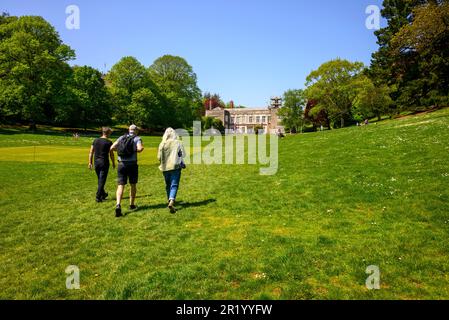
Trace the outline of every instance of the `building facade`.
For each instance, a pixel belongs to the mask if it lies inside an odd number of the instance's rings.
[[[250,134],[254,133],[257,128],[260,134],[262,130],[266,134],[276,134],[279,132],[285,133],[285,130],[281,123],[282,119],[278,116],[278,112],[281,107],[281,99],[276,97],[271,99],[271,104],[268,108],[262,109],[245,108],[237,109],[232,108],[228,109],[216,108],[212,110],[206,110],[206,116],[216,118],[221,120],[227,133],[231,133]]]

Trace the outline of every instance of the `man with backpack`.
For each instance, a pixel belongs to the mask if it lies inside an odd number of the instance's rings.
[[[137,191],[138,175],[137,153],[141,153],[144,149],[142,141],[138,134],[138,127],[132,124],[129,128],[129,134],[126,134],[118,139],[111,147],[111,151],[117,151],[118,157],[118,186],[116,195],[117,199],[117,204],[115,210],[116,217],[122,217],[121,202],[125,187],[129,180],[131,188],[130,195],[130,210],[134,210],[138,207],[135,206],[135,200]]]

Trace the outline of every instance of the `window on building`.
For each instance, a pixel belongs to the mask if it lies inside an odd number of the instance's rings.
[[[260,116],[256,116],[256,123],[260,123]]]
[[[253,123],[253,117],[251,116],[249,116],[249,123]]]
[[[266,123],[266,116],[262,116],[262,123]]]

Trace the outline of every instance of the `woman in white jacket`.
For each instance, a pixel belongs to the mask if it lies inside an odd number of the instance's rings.
[[[175,203],[180,181],[182,168],[186,168],[183,160],[186,155],[184,147],[177,134],[172,128],[168,128],[165,132],[158,150],[158,159],[160,163],[159,169],[163,172],[165,180],[168,203],[168,207],[171,213],[176,213]]]

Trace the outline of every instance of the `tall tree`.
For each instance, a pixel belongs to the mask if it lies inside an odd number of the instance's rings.
[[[414,22],[417,18],[422,21],[426,20],[423,13],[426,9],[415,11],[419,8],[425,8],[432,5],[436,11],[442,10],[442,6],[448,2],[447,0],[384,0],[383,5],[382,15],[387,21],[387,26],[375,32],[378,39],[379,50],[374,54],[369,72],[370,77],[375,81],[376,85],[385,83],[393,89],[391,95],[395,103],[398,110],[405,109],[413,109],[437,103],[442,100],[435,96],[436,91],[431,89],[432,84],[428,84],[438,78],[437,82],[443,80],[440,76],[426,71],[429,68],[435,67],[435,65],[429,67],[429,63],[432,59],[429,54],[425,58],[420,52],[407,47],[406,43],[399,41],[398,36],[404,40],[405,33],[411,34],[411,30],[418,31],[418,28],[413,28]],[[435,25],[440,19],[434,14],[435,21],[427,20]],[[434,58],[441,61],[443,59],[437,54]],[[421,28],[420,30],[426,33],[431,29],[427,30]],[[398,45],[403,48],[398,49]]]
[[[378,40],[379,50],[373,54],[371,68],[373,77],[374,75],[377,81],[388,81],[390,85],[396,81],[395,72],[393,66],[393,61],[390,54],[391,50],[391,41],[396,33],[405,25],[411,22],[412,16],[412,10],[418,5],[425,3],[427,1],[421,0],[384,0],[381,13],[387,22],[387,26],[375,32]]]
[[[370,79],[367,77],[361,77],[360,82],[359,91],[355,100],[353,113],[360,118],[359,121],[376,116],[380,122],[382,115],[391,113],[390,107],[394,104],[390,96],[391,89],[385,84],[377,85]]]
[[[306,103],[306,99],[303,90],[299,89],[297,90],[289,90],[284,93],[283,98],[283,107],[279,111],[278,115],[282,118],[282,124],[292,133],[297,133],[303,125],[304,119],[304,111]]]
[[[403,56],[413,55],[418,57],[416,76],[407,83],[406,88],[399,98],[401,102],[405,104],[407,100],[414,99],[419,106],[445,106],[449,105],[449,31],[449,1],[441,1],[441,3],[431,3],[418,7],[413,10],[413,21],[409,24],[402,27],[394,36],[391,41],[392,52],[392,56],[396,61],[400,61]],[[400,65],[398,69],[403,73],[407,72],[406,66]]]
[[[54,117],[54,101],[61,92],[63,84],[70,75],[71,70],[67,62],[75,57],[74,51],[62,43],[59,35],[51,25],[41,17],[34,16],[12,17],[3,14],[0,23],[0,112],[14,117],[18,120],[30,121],[33,128],[36,121],[51,121]]]
[[[73,73],[71,78],[66,85],[66,90],[65,95],[62,95],[56,109],[56,119],[59,123],[87,127],[85,126],[93,124],[98,125],[104,125],[110,123],[111,117],[111,100],[103,79],[101,72],[89,66],[74,66]]]
[[[131,98],[132,94],[139,89],[149,86],[149,76],[146,69],[137,59],[133,57],[128,56],[124,57],[112,67],[106,78],[110,83],[112,88],[120,89],[125,91],[129,98]]]
[[[152,80],[157,86],[166,99],[166,108],[173,108],[172,116],[170,120],[172,126],[181,127],[191,125],[191,122],[198,113],[198,110],[202,108],[201,92],[197,85],[197,77],[192,68],[185,59],[177,56],[166,55],[157,59],[149,69],[149,73]]]
[[[364,68],[363,63],[357,62],[351,62],[346,60],[336,59],[323,64],[316,70],[310,73],[306,80],[306,95],[309,100],[315,100],[318,104],[314,107],[318,113],[321,109],[325,109],[329,117],[334,124],[339,120],[341,127],[344,127],[346,120],[351,119],[351,110],[358,93],[360,75]]]
[[[132,121],[128,117],[128,108],[132,102],[134,93],[143,88],[151,88],[151,83],[148,72],[146,69],[136,58],[127,56],[123,58],[113,66],[107,75],[106,79],[112,95],[115,106],[114,115],[116,119],[121,122],[128,122]]]

